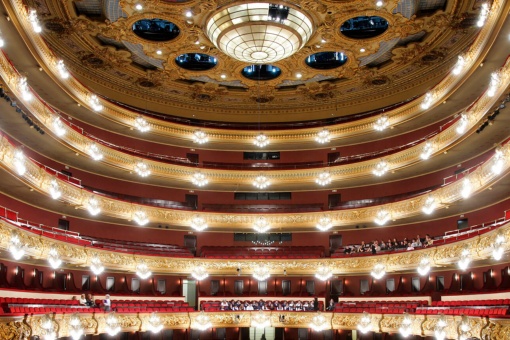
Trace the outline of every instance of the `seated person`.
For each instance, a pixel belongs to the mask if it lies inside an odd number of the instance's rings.
[[[279,311],[280,311],[284,310],[284,304],[279,304],[277,300],[275,303],[275,309]]]
[[[427,234],[426,235],[424,243],[424,247],[432,246],[433,244],[433,239],[429,236],[431,235]]]
[[[255,301],[252,301],[252,305],[251,303],[253,310],[258,311],[256,310],[260,310],[259,304]]]
[[[106,294],[105,297],[102,302],[104,311],[105,311],[109,312],[111,309],[111,304],[110,295],[108,294]]]
[[[293,301],[290,301],[288,305],[288,309],[289,311],[293,311],[295,310],[295,306]]]
[[[335,303],[333,299],[330,299],[329,304],[327,307],[328,312],[329,311],[333,311],[335,307]]]
[[[82,294],[79,300],[79,304],[82,305],[87,305],[87,300],[85,296],[85,294]]]
[[[306,300],[303,304],[303,311],[306,311],[313,310],[313,306],[311,309],[311,305],[313,304],[309,304]]]
[[[302,311],[303,309],[302,310],[302,305],[301,301],[297,301],[295,305],[295,311]]]
[[[95,307],[95,303],[92,295],[91,294],[87,294],[86,297],[86,305],[90,307]]]
[[[289,305],[285,300],[282,305],[283,309],[283,310],[288,311],[289,309]]]
[[[229,309],[229,305],[227,301],[226,300],[222,300],[222,302],[220,304],[220,310],[227,310]]]

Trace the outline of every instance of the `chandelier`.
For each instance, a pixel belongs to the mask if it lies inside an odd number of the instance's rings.
[[[41,335],[44,340],[55,340],[57,337],[57,328],[51,314],[46,314],[40,318],[40,325],[42,329]]]
[[[359,324],[358,322],[357,328],[361,333],[365,334],[372,330],[372,322],[370,313],[364,312],[361,318]]]
[[[53,269],[57,269],[62,263],[62,261],[59,256],[58,252],[55,248],[51,248],[48,254],[48,259],[47,259],[50,265]]]
[[[135,164],[134,170],[138,175],[142,177],[146,177],[150,175],[151,174],[151,170],[149,168],[148,164],[143,161],[139,161],[139,162]]]
[[[372,171],[374,175],[378,176],[379,177],[384,175],[389,169],[389,164],[384,160],[380,160],[376,165],[374,170]]]
[[[96,275],[100,275],[104,270],[105,269],[103,265],[101,260],[96,256],[94,256],[91,260],[90,268],[92,272]]]
[[[481,9],[477,23],[478,28],[479,27],[481,27],[484,25],[489,13],[489,6],[487,3],[483,3],[485,4],[482,4]]]
[[[150,130],[150,126],[146,119],[142,116],[140,115],[135,118],[135,122],[134,124],[136,128],[137,129],[141,132],[146,132]]]
[[[17,150],[14,152],[14,156],[12,162],[19,176],[23,176],[24,175],[26,171],[25,158],[24,154],[21,150]]]
[[[389,119],[387,115],[383,114],[377,119],[373,126],[375,130],[380,131],[382,131],[386,129],[389,125]]]
[[[429,108],[432,104],[433,100],[433,95],[431,92],[427,92],[421,105],[421,108],[425,110]]]
[[[468,118],[466,114],[461,114],[461,116],[457,124],[456,131],[459,134],[463,134],[465,131],[467,127],[468,123]]]
[[[193,269],[191,273],[192,277],[196,279],[198,281],[200,281],[208,277],[208,274],[204,267],[199,266],[194,268]]]
[[[52,179],[50,183],[49,190],[50,194],[53,199],[57,199],[61,197],[62,193],[62,192],[60,189],[60,187],[56,179]]]
[[[372,277],[373,277],[377,280],[381,279],[386,273],[384,264],[378,263],[377,263],[371,272]]]
[[[447,324],[445,316],[442,314],[441,314],[438,320],[434,329],[434,334],[436,338],[436,340],[444,340],[446,337],[446,330]]]
[[[312,320],[310,324],[310,328],[317,332],[320,332],[330,328],[328,324],[327,323],[327,318],[322,315],[320,311],[318,311],[316,315],[312,318]]]
[[[321,144],[324,144],[330,142],[331,138],[331,136],[329,130],[325,129],[324,129],[320,131],[316,134],[315,141]]]
[[[468,198],[471,194],[472,190],[472,186],[471,181],[467,178],[466,178],[462,181],[462,185],[460,193],[463,198]]]
[[[9,250],[11,254],[15,260],[19,260],[23,257],[24,253],[25,253],[23,244],[20,239],[18,235],[16,233],[12,233],[10,240]]]
[[[428,274],[431,268],[430,263],[430,259],[427,257],[426,257],[422,259],[421,260],[417,268],[417,273],[418,271],[419,275],[424,276]]]
[[[331,175],[328,171],[323,171],[325,172],[320,173],[316,179],[315,180],[316,183],[322,186],[325,186],[331,183],[332,180]]]
[[[504,247],[505,242],[505,238],[502,234],[498,234],[493,245],[493,249],[492,254],[493,258],[497,261],[501,260],[502,257],[504,253],[505,248]]]
[[[64,134],[65,136],[66,131],[64,123],[62,123],[61,118],[58,116],[56,116],[53,121],[53,127],[57,136],[62,137]]]
[[[489,87],[487,91],[487,95],[490,97],[494,97],[499,86],[501,81],[500,76],[498,72],[493,72],[491,75],[491,79],[489,85]]]
[[[333,226],[332,219],[328,216],[325,216],[321,217],[316,225],[317,228],[321,231],[326,231],[332,228]]]
[[[270,317],[270,316],[261,311],[259,311],[259,312],[252,315],[251,318],[251,327],[260,328],[264,328],[269,327],[271,326]]]
[[[108,334],[113,337],[114,336],[118,334],[121,330],[121,329],[118,318],[116,317],[115,312],[110,312],[107,316],[105,320],[106,325],[105,329]]]
[[[138,210],[133,213],[133,219],[138,225],[142,226],[148,223],[149,221],[148,217],[146,212],[142,210]]]
[[[42,31],[42,27],[40,26],[39,21],[37,15],[37,13],[35,9],[31,9],[28,14],[28,20],[31,24],[34,31],[34,32],[39,33]]]
[[[101,211],[100,205],[98,200],[94,197],[92,196],[88,199],[86,207],[90,214],[94,216],[98,215]]]
[[[207,20],[205,31],[211,42],[218,48],[229,56],[240,61],[252,64],[269,64],[287,58],[302,48],[314,33],[313,23],[305,14],[295,8],[263,2],[235,4],[221,8]]]
[[[256,219],[253,225],[253,228],[259,233],[263,233],[267,232],[270,228],[271,227],[269,223],[265,217],[260,217]]]
[[[460,326],[459,327],[460,333],[459,340],[466,340],[470,338],[471,325],[470,324],[469,319],[467,316],[463,315],[461,318]]]
[[[383,209],[381,209],[377,212],[374,222],[379,225],[383,225],[390,220],[390,214],[387,210]]]
[[[424,146],[420,155],[420,158],[424,160],[425,160],[429,159],[433,152],[433,144],[430,142],[426,142]]]
[[[270,274],[269,269],[265,266],[259,266],[255,268],[253,272],[253,277],[259,281],[263,281],[267,280],[270,276]]]
[[[404,313],[404,317],[401,324],[399,328],[399,333],[403,336],[401,337],[407,338],[412,332],[412,322],[413,322],[409,314],[408,313]]]
[[[261,133],[255,137],[255,138],[253,143],[257,146],[261,148],[266,146],[270,143],[269,139],[265,134]]]
[[[461,55],[460,54],[452,72],[455,75],[459,75],[464,67],[466,63],[466,60],[464,56]]]
[[[203,312],[205,311],[201,311],[199,315],[195,318],[192,329],[197,329],[201,331],[204,331],[212,327],[212,324],[210,318]]]
[[[197,231],[202,231],[209,227],[208,226],[205,219],[199,215],[197,214],[193,216],[191,220],[190,225],[193,229]]]
[[[18,84],[18,88],[22,95],[22,97],[25,101],[29,101],[32,99],[32,95],[30,91],[27,82],[27,78],[25,77],[21,77]]]
[[[198,172],[194,173],[191,179],[191,182],[195,185],[200,187],[204,186],[208,184],[208,180],[206,176],[202,173],[201,172]]]
[[[260,189],[264,189],[270,185],[270,181],[269,180],[266,176],[262,175],[259,175],[254,179],[253,184],[256,188]]]
[[[78,313],[73,313],[70,318],[69,321],[69,326],[68,331],[69,329],[69,334],[73,340],[79,340],[84,333],[84,331]]]
[[[142,280],[149,278],[152,274],[152,273],[146,263],[142,261],[142,262],[139,263],[136,268],[136,273]]]
[[[430,214],[435,210],[436,204],[436,199],[432,196],[428,196],[426,200],[425,201],[423,208],[422,206],[422,210],[426,215]]]
[[[97,112],[102,110],[103,108],[104,107],[100,104],[99,99],[97,96],[98,95],[91,95],[89,98],[89,103],[91,106],[93,110]]]
[[[69,73],[65,66],[64,61],[62,60],[58,60],[56,66],[57,69],[62,79],[66,79],[69,77]]]
[[[208,142],[208,140],[209,140],[207,135],[204,131],[200,130],[197,130],[193,132],[193,141],[198,144],[203,144]]]
[[[499,148],[495,150],[495,154],[493,157],[493,163],[491,167],[491,170],[494,175],[498,175],[502,173],[505,163],[505,157],[503,151]]]
[[[163,324],[160,318],[157,314],[157,312],[152,312],[148,320],[149,325],[148,327],[151,332],[155,334],[159,333],[163,328]]]
[[[461,253],[460,258],[458,262],[458,265],[461,270],[466,270],[468,267],[471,261],[470,252],[468,249],[463,249]]]
[[[326,281],[331,278],[333,274],[330,268],[328,267],[319,267],[317,272],[315,273],[315,277],[322,281]]]
[[[96,143],[91,143],[93,144],[90,144],[88,151],[93,160],[98,161],[102,159],[103,157],[103,155],[101,151]]]

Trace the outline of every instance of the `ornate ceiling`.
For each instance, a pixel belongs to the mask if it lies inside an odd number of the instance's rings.
[[[374,0],[352,1],[295,1],[284,4],[306,13],[313,23],[314,33],[304,47],[290,57],[273,64],[281,69],[281,75],[272,80],[256,81],[244,77],[241,72],[247,64],[229,57],[215,47],[204,31],[208,19],[225,5],[225,1],[144,1],[141,11],[136,8],[139,3],[134,0],[30,1],[26,5],[35,8],[44,27],[43,37],[57,56],[63,58],[69,70],[87,86],[109,98],[144,110],[148,109],[171,115],[206,120],[249,122],[270,121],[281,122],[302,120],[323,119],[373,110],[404,101],[418,93],[423,93],[440,81],[450,71],[459,54],[468,49],[478,32],[476,21],[481,4],[475,1],[433,0],[392,0],[377,8]],[[388,29],[376,37],[361,39],[350,39],[339,31],[346,20],[360,16],[379,16],[388,22]],[[178,26],[180,32],[176,38],[165,42],[147,40],[134,33],[132,27],[138,20],[154,18],[166,20]],[[207,71],[186,70],[178,65],[175,58],[186,53],[202,53],[216,58],[218,65]],[[348,59],[342,66],[329,70],[314,69],[306,64],[307,57],[318,52],[341,52]],[[192,13],[191,17],[186,16],[187,10]]]

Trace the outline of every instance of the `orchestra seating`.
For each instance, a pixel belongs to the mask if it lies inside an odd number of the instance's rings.
[[[252,259],[274,259],[297,258],[320,258],[325,256],[325,251],[323,246],[304,246],[260,247],[218,246],[205,246],[201,248],[200,256],[204,258],[224,258],[241,259],[245,258]]]

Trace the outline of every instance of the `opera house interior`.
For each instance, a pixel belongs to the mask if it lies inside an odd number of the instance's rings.
[[[1,0],[0,29],[0,340],[164,340],[284,340],[510,339],[510,1],[500,0],[61,0]]]

